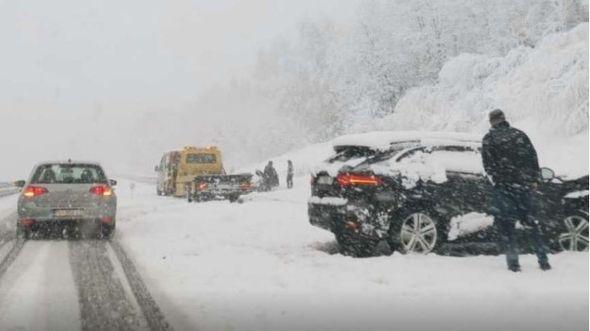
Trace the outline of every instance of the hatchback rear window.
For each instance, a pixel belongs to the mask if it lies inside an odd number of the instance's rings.
[[[31,183],[36,184],[84,184],[107,183],[106,177],[103,171],[99,166],[90,164],[46,164],[38,167],[32,177]]]

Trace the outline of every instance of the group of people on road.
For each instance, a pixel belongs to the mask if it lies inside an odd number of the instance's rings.
[[[266,165],[262,174],[262,185],[265,190],[270,190],[271,188],[279,186],[279,177],[277,172],[273,165],[273,161],[268,161],[267,165]],[[293,163],[290,159],[287,162],[287,169],[286,184],[289,189],[293,187],[293,182],[294,170]]]

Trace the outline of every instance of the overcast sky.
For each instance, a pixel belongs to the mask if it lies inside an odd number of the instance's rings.
[[[119,100],[124,103],[139,100],[169,106],[194,97],[199,89],[239,72],[243,66],[251,63],[258,49],[277,35],[288,33],[304,17],[349,15],[338,0],[166,0],[102,0],[98,1],[62,0],[0,0],[0,94],[3,104],[16,102],[38,106],[37,101],[49,101],[61,108],[102,99]]]
[[[352,18],[356,0],[85,0],[0,0],[0,147],[3,157],[11,162],[0,162],[0,181],[13,176],[20,177],[38,160],[76,155],[85,145],[87,153],[122,148],[108,143],[96,147],[96,141],[84,135],[84,128],[103,112],[111,115],[102,119],[104,135],[117,135],[117,140],[126,139],[125,127],[111,122],[118,121],[112,114],[126,110],[134,115],[121,116],[121,120],[131,121],[142,112],[155,110],[165,112],[184,107],[209,85],[226,81],[235,75],[241,75],[246,67],[254,61],[257,51],[278,36],[292,34],[301,19],[327,17],[333,20],[346,20]],[[95,157],[104,157],[109,153],[97,153]],[[124,132],[113,132],[117,128]]]

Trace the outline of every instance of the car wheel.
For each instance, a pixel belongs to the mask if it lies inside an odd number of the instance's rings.
[[[193,201],[197,203],[204,201],[204,197],[197,193],[197,194],[194,195],[191,201]]]
[[[344,255],[355,257],[369,257],[374,256],[375,250],[379,242],[380,241],[366,238],[359,238],[352,234],[345,233],[341,233],[336,235],[336,239],[340,247],[340,252]]]
[[[239,197],[239,195],[230,195],[228,198],[230,203],[233,203],[238,201]]]
[[[580,210],[565,217],[562,221],[561,231],[558,235],[557,240],[562,251],[588,251],[589,231],[588,213]]]
[[[157,195],[160,196],[162,195],[162,191],[158,189],[157,190]]]
[[[17,239],[21,239],[28,240],[31,238],[31,229],[25,227],[19,224],[17,225],[17,229],[16,236],[17,234]]]
[[[116,227],[116,223],[111,223],[113,224],[101,224],[99,232],[100,230],[99,236],[100,234],[101,239],[110,239],[114,234]]]
[[[396,250],[404,254],[410,253],[427,254],[438,249],[446,234],[442,229],[441,224],[438,217],[427,209],[423,210],[414,210],[409,212],[401,213],[392,220],[393,223],[390,229],[388,241],[392,249]]]

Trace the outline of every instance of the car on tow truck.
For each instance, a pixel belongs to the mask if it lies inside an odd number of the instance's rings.
[[[386,241],[392,249],[405,253],[421,253],[439,252],[445,244],[466,243],[470,242],[483,244],[495,242],[493,229],[490,225],[492,187],[483,170],[480,153],[481,142],[479,137],[456,133],[432,133],[398,132],[391,135],[398,138],[387,140],[388,150],[379,152],[352,166],[341,167],[336,174],[327,170],[317,171],[312,178],[312,195],[308,204],[309,221],[312,225],[331,231],[345,254],[356,256],[372,256],[379,241]],[[568,180],[554,176],[553,170],[542,168],[543,178],[535,194],[538,205],[535,216],[540,222],[552,250],[588,250],[588,176]],[[326,169],[333,167],[327,160]]]
[[[218,199],[226,199],[232,202],[237,202],[241,195],[251,193],[254,188],[251,182],[252,178],[252,174],[243,173],[245,174],[223,175],[224,176],[215,175],[202,175],[195,178],[193,185],[189,186],[187,197],[188,197],[188,202],[201,202]]]
[[[100,164],[93,162],[76,162],[69,161],[44,162],[35,166],[28,180],[16,181],[17,185],[22,188],[17,205],[17,236],[29,239],[36,233],[43,231],[52,231],[55,226],[65,227],[79,234],[85,235],[89,234],[101,238],[109,238],[114,233],[116,225],[117,197],[114,190],[117,181],[108,178]]]

